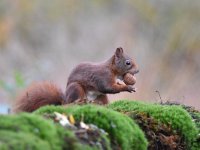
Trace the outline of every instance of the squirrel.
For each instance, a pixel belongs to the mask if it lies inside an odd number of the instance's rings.
[[[135,88],[131,85],[123,84],[117,82],[118,78],[123,81],[123,78],[127,73],[132,75],[133,79],[135,80],[134,74],[139,72],[138,68],[134,60],[124,53],[123,49],[120,47],[116,49],[116,50],[113,56],[105,62],[97,64],[91,63],[82,63],[75,67],[69,75],[65,93],[54,84],[50,82],[46,81],[37,83],[34,83],[22,93],[22,95],[18,97],[14,106],[14,112],[22,112],[20,111],[30,112],[34,111],[39,108],[46,105],[64,105],[78,101],[79,102],[86,102],[84,101],[93,102],[99,104],[104,104],[102,105],[108,104],[108,99],[106,94],[112,94],[119,93],[124,91],[131,92],[135,92]]]

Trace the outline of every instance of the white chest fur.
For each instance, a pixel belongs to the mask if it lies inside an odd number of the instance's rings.
[[[102,95],[102,93],[95,91],[88,91],[86,94],[87,100],[92,101],[96,100],[99,95]]]

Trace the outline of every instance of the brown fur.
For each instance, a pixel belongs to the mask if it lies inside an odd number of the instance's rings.
[[[18,99],[15,105],[15,111],[17,112],[24,111],[31,112],[37,109],[42,106],[47,105],[56,105],[69,104],[69,103],[90,101],[94,103],[101,104],[108,104],[108,99],[106,94],[113,94],[125,91],[130,92],[134,92],[135,90],[131,85],[121,84],[116,83],[116,78],[124,79],[123,78],[125,74],[129,73],[133,75],[138,72],[137,66],[133,60],[124,53],[122,48],[117,48],[115,53],[110,59],[103,63],[98,64],[88,63],[82,63],[75,67],[69,76],[65,94],[61,93],[63,92],[53,84],[49,82],[36,83],[31,85]]]
[[[122,48],[117,48],[115,53],[110,59],[103,63],[98,64],[88,63],[82,63],[77,66],[71,73],[68,79],[67,88],[65,93],[67,94],[66,103],[70,103],[76,100],[76,98],[72,98],[75,93],[79,93],[78,99],[79,99],[83,100],[86,96],[87,98],[87,93],[92,91],[93,92],[100,93],[94,101],[98,101],[98,97],[106,97],[106,94],[113,94],[125,91],[130,92],[136,91],[135,90],[131,85],[121,84],[117,84],[116,82],[116,78],[119,77],[123,78],[124,75],[128,73],[133,75],[138,72],[137,66],[133,60],[125,54],[124,53]],[[126,60],[130,60],[131,66],[128,66],[125,64]],[[104,100],[104,104],[105,104],[107,100]],[[80,92],[77,91],[79,90]]]
[[[27,112],[31,112],[37,109],[42,106],[47,105],[60,105],[62,104],[64,100],[64,96],[61,90],[55,85],[49,82],[45,81],[44,82],[34,83],[20,95],[17,99],[14,107],[14,111],[17,112],[25,111]]]

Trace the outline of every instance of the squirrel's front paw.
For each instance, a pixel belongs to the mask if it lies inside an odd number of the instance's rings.
[[[134,87],[130,85],[127,86],[127,91],[131,93],[133,92],[137,92],[136,91],[135,87]]]

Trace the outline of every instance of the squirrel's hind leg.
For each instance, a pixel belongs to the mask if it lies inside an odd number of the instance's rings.
[[[65,104],[71,103],[79,101],[80,102],[84,102],[85,100],[85,92],[83,88],[79,83],[75,82],[74,82],[70,84],[69,84],[66,89],[65,96],[66,96],[65,99],[64,105]]]

